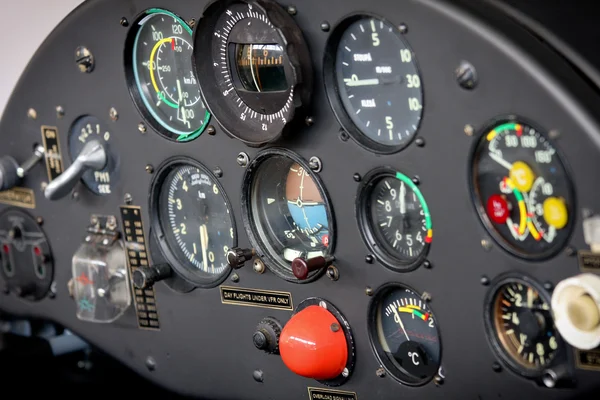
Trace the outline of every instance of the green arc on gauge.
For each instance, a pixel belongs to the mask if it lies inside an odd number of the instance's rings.
[[[427,231],[432,230],[432,224],[431,217],[428,206],[421,192],[411,179],[405,175],[399,172],[396,172],[396,178],[400,180],[406,184],[411,188],[418,198],[424,212],[425,219]]]

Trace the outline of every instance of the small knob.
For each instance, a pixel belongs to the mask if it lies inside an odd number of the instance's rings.
[[[160,264],[147,267],[141,267],[135,270],[132,275],[132,278],[134,286],[139,289],[147,289],[152,287],[156,283],[171,276],[172,272],[171,266],[167,264]]]
[[[315,271],[326,268],[332,264],[335,258],[331,256],[319,256],[307,260],[303,258],[299,257],[293,260],[291,265],[294,276],[299,280],[307,280],[309,273]]]
[[[85,172],[91,169],[96,171],[104,169],[107,162],[107,154],[102,144],[96,140],[91,140],[84,145],[81,152],[70,167],[65,170],[61,175],[50,183],[46,188],[44,194],[48,200],[57,200],[65,196],[70,193]]]
[[[251,249],[231,248],[227,253],[227,261],[230,266],[235,269],[238,269],[244,266],[246,262],[253,258],[255,254],[255,250]]]
[[[279,354],[279,341],[282,328],[280,323],[275,318],[267,317],[259,323],[253,337],[253,342],[256,348],[270,354]]]

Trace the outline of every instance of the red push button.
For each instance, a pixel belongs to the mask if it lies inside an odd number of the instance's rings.
[[[280,354],[285,365],[293,372],[301,376],[318,380],[328,380],[336,378],[341,375],[348,361],[348,344],[343,330],[334,315],[322,307],[314,305],[306,308],[293,316],[283,329],[280,339]]]
[[[487,211],[488,215],[493,222],[499,224],[504,224],[507,220],[509,216],[509,209],[508,204],[504,197],[500,195],[493,195],[488,199],[487,206]]]

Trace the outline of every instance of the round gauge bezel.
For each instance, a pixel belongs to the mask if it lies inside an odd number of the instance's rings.
[[[368,249],[383,266],[395,272],[408,272],[413,271],[421,266],[428,256],[431,244],[426,242],[421,253],[414,261],[408,261],[397,256],[388,251],[385,245],[381,245],[374,231],[375,228],[372,223],[371,212],[369,205],[374,186],[382,179],[386,177],[391,177],[395,179],[397,171],[391,167],[380,167],[371,171],[363,177],[357,191],[357,199],[355,208],[355,212],[361,236]]]
[[[313,84],[313,69],[309,50],[301,30],[293,19],[278,2],[270,0],[222,0],[213,2],[205,8],[202,18],[198,21],[194,30],[194,54],[192,61],[194,72],[200,84],[202,98],[207,108],[219,123],[222,129],[230,136],[251,147],[259,147],[277,140],[283,135],[296,118],[305,114],[303,110],[310,104]],[[221,48],[220,37],[215,39],[215,34],[221,28],[220,21],[230,7],[237,4],[246,4],[252,6],[255,14],[264,14],[267,24],[272,26],[272,30],[262,34],[264,41],[268,35],[271,43],[275,43],[282,47],[288,59],[284,66],[288,88],[285,94],[285,101],[281,102],[282,96],[279,92],[263,92],[255,94],[253,104],[248,104],[240,95],[240,91],[230,81],[228,86],[226,77],[222,83],[218,79],[225,74],[231,74],[234,69],[228,56],[223,60],[226,68],[220,66],[221,59],[214,59],[214,51]],[[260,113],[256,103],[265,108],[274,102],[281,105],[279,110],[267,113]],[[235,93],[237,100],[229,97],[231,90]],[[228,43],[232,32],[226,34]],[[277,22],[279,26],[274,26],[273,21]]]
[[[150,201],[150,209],[151,225],[153,233],[159,248],[162,255],[178,275],[196,287],[205,288],[212,288],[217,286],[227,279],[232,270],[230,266],[226,265],[225,269],[221,274],[215,275],[205,274],[202,276],[194,271],[192,271],[181,264],[166,240],[164,229],[160,220],[159,199],[166,179],[174,169],[184,166],[191,166],[199,169],[210,177],[213,183],[217,186],[230,214],[234,236],[232,242],[232,248],[237,247],[237,229],[233,209],[223,186],[210,170],[201,163],[188,157],[181,156],[172,158],[163,163],[158,169],[151,184]]]
[[[468,161],[467,172],[471,201],[483,226],[488,233],[501,248],[512,255],[528,261],[545,261],[554,257],[558,254],[567,246],[571,239],[575,227],[576,213],[575,213],[577,201],[570,167],[560,148],[556,145],[555,141],[551,140],[545,130],[541,129],[537,124],[526,118],[516,115],[511,114],[502,116],[495,118],[485,125],[474,138]],[[518,123],[535,129],[552,147],[556,152],[556,157],[563,168],[567,179],[565,183],[569,194],[572,200],[572,204],[567,204],[569,219],[565,228],[567,233],[562,243],[552,245],[547,251],[540,253],[529,253],[521,250],[514,246],[495,229],[488,215],[483,201],[479,193],[478,185],[476,181],[477,177],[476,171],[478,159],[478,149],[484,137],[491,129],[505,123]]]
[[[211,115],[205,103],[205,114],[203,124],[197,129],[189,133],[168,128],[158,118],[154,116],[147,99],[140,91],[138,84],[139,80],[135,68],[135,54],[138,35],[145,25],[138,25],[145,18],[152,15],[165,15],[177,19],[191,35],[190,38],[193,49],[193,30],[183,18],[171,11],[161,8],[150,8],[139,14],[132,23],[125,42],[124,53],[125,71],[127,84],[130,95],[136,108],[146,122],[162,137],[170,141],[177,143],[187,143],[196,139],[204,132],[210,121]],[[182,134],[187,136],[185,140],[177,140]],[[199,101],[204,102],[202,95]],[[193,71],[193,66],[191,62],[190,67]],[[200,93],[202,92],[199,86]]]
[[[295,283],[309,283],[319,278],[325,272],[325,268],[310,272],[306,280],[298,280],[293,274],[290,264],[279,255],[274,255],[268,250],[269,246],[265,244],[261,236],[270,237],[268,233],[261,233],[258,229],[265,231],[256,222],[254,215],[254,207],[252,203],[252,193],[255,179],[263,162],[273,157],[284,157],[300,165],[306,171],[310,171],[310,176],[313,180],[323,199],[329,224],[330,239],[328,256],[335,252],[336,230],[334,212],[327,191],[318,174],[313,171],[305,160],[297,154],[283,148],[271,148],[260,152],[248,166],[244,175],[241,193],[242,216],[244,225],[250,241],[258,256],[267,260],[266,265],[277,276],[287,281]]]
[[[403,384],[414,387],[422,386],[432,381],[439,371],[443,357],[443,347],[440,330],[436,316],[429,303],[427,305],[431,313],[439,341],[440,356],[436,374],[424,379],[417,379],[406,374],[398,369],[388,358],[383,349],[378,337],[377,316],[377,311],[383,297],[387,294],[392,291],[410,290],[416,297],[421,298],[421,294],[410,286],[402,283],[394,282],[390,282],[379,287],[375,292],[369,303],[367,318],[367,329],[372,350],[381,365],[393,379]]]
[[[348,15],[341,20],[335,27],[327,40],[323,62],[323,78],[328,99],[335,116],[342,127],[360,146],[367,150],[377,154],[387,155],[397,153],[405,149],[410,146],[418,135],[422,122],[426,103],[423,79],[421,79],[421,87],[422,107],[420,115],[419,123],[415,131],[407,142],[401,145],[393,146],[384,145],[371,139],[357,127],[350,117],[346,109],[340,96],[340,90],[336,76],[336,70],[337,52],[340,41],[343,35],[351,24],[362,19],[369,19],[374,18],[388,24],[396,30],[395,32],[408,50],[410,50],[413,57],[411,62],[414,66],[420,78],[422,78],[421,70],[414,51],[402,33],[398,30],[397,26],[387,19],[378,15],[366,12],[361,12]]]
[[[510,272],[498,276],[492,283],[485,297],[484,304],[484,321],[487,340],[495,355],[516,374],[529,379],[542,377],[547,370],[559,360],[564,348],[564,343],[555,324],[554,328],[558,345],[555,355],[549,364],[536,369],[527,368],[512,357],[502,344],[495,326],[495,301],[501,289],[506,285],[512,283],[519,283],[531,287],[536,290],[546,303],[550,306],[551,302],[551,295],[533,278],[525,274]]]

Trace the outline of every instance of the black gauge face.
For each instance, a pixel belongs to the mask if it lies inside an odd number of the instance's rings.
[[[145,12],[144,16],[134,25],[130,40],[131,46],[126,48],[126,58],[130,63],[127,68],[131,83],[131,90],[134,100],[146,118],[159,133],[172,140],[182,142],[193,140],[201,134],[210,120],[210,116],[201,99],[200,88],[192,69],[191,59],[193,50],[192,37],[192,29],[181,19],[169,11],[158,9],[152,9]]]
[[[258,246],[272,261],[266,265],[275,268],[274,272],[285,279],[295,281],[291,266],[293,260],[300,257],[308,260],[315,257],[328,255],[332,252],[333,234],[333,218],[325,192],[317,178],[298,157],[292,158],[279,152],[262,153],[248,170],[244,191],[244,201],[245,212],[250,214],[250,236],[254,238]]]
[[[374,170],[365,177],[365,183],[359,188],[358,203],[358,218],[363,238],[369,247],[381,262],[389,268],[400,271],[412,270],[420,265],[427,253],[433,237],[432,221],[428,206],[420,190],[409,177],[401,173],[385,168]]]
[[[164,237],[162,241],[165,256],[182,276],[198,286],[213,286],[225,277],[230,269],[227,263],[226,254],[235,244],[235,229],[233,217],[228,201],[221,187],[211,173],[198,163],[182,161],[169,165],[158,174],[163,180],[155,188],[157,198],[158,228]]]
[[[369,331],[373,347],[378,358],[387,371],[396,379],[403,383],[415,386],[424,384],[430,381],[438,371],[441,361],[441,342],[434,316],[427,303],[414,291],[400,284],[388,284],[378,290],[370,306]]]
[[[326,56],[326,74],[335,74],[327,77],[329,93],[337,116],[344,127],[359,143],[376,152],[389,153],[401,150],[411,142],[419,127],[423,109],[423,99],[422,82],[413,53],[397,28],[388,22],[377,18],[356,16],[345,21],[336,28],[328,45],[330,52],[336,55],[334,62],[330,56]]]
[[[252,1],[234,1],[216,2],[205,10],[204,16],[199,22],[195,38],[196,53],[194,60],[197,74],[207,105],[224,129],[231,135],[250,145],[259,145],[278,139],[287,124],[294,118],[296,108],[309,102],[312,79],[312,70],[308,51],[301,32],[287,13],[276,2],[268,0],[259,3]],[[286,23],[278,27],[274,21]]]
[[[81,179],[87,188],[95,194],[104,196],[111,194],[119,178],[120,159],[112,144],[112,134],[107,128],[97,117],[91,116],[82,116],[75,121],[71,128],[69,136],[69,152],[72,161],[76,159],[86,144],[91,141],[96,141],[102,144],[105,150],[107,157],[107,162],[105,168],[99,171],[88,170],[83,175]]]
[[[557,150],[541,131],[527,124],[516,121],[500,122],[485,130],[477,145],[473,159],[472,181],[477,209],[486,227],[505,249],[519,256],[529,259],[538,259],[547,258],[559,252],[566,244],[571,234],[573,226],[575,201],[571,181]]]
[[[507,279],[492,290],[492,297],[489,305],[488,326],[491,330],[490,334],[495,349],[499,350],[500,356],[516,371],[525,375],[532,375],[542,371],[550,365],[554,359],[559,348],[559,337],[553,321],[549,301],[544,298],[537,289],[522,279]]]

